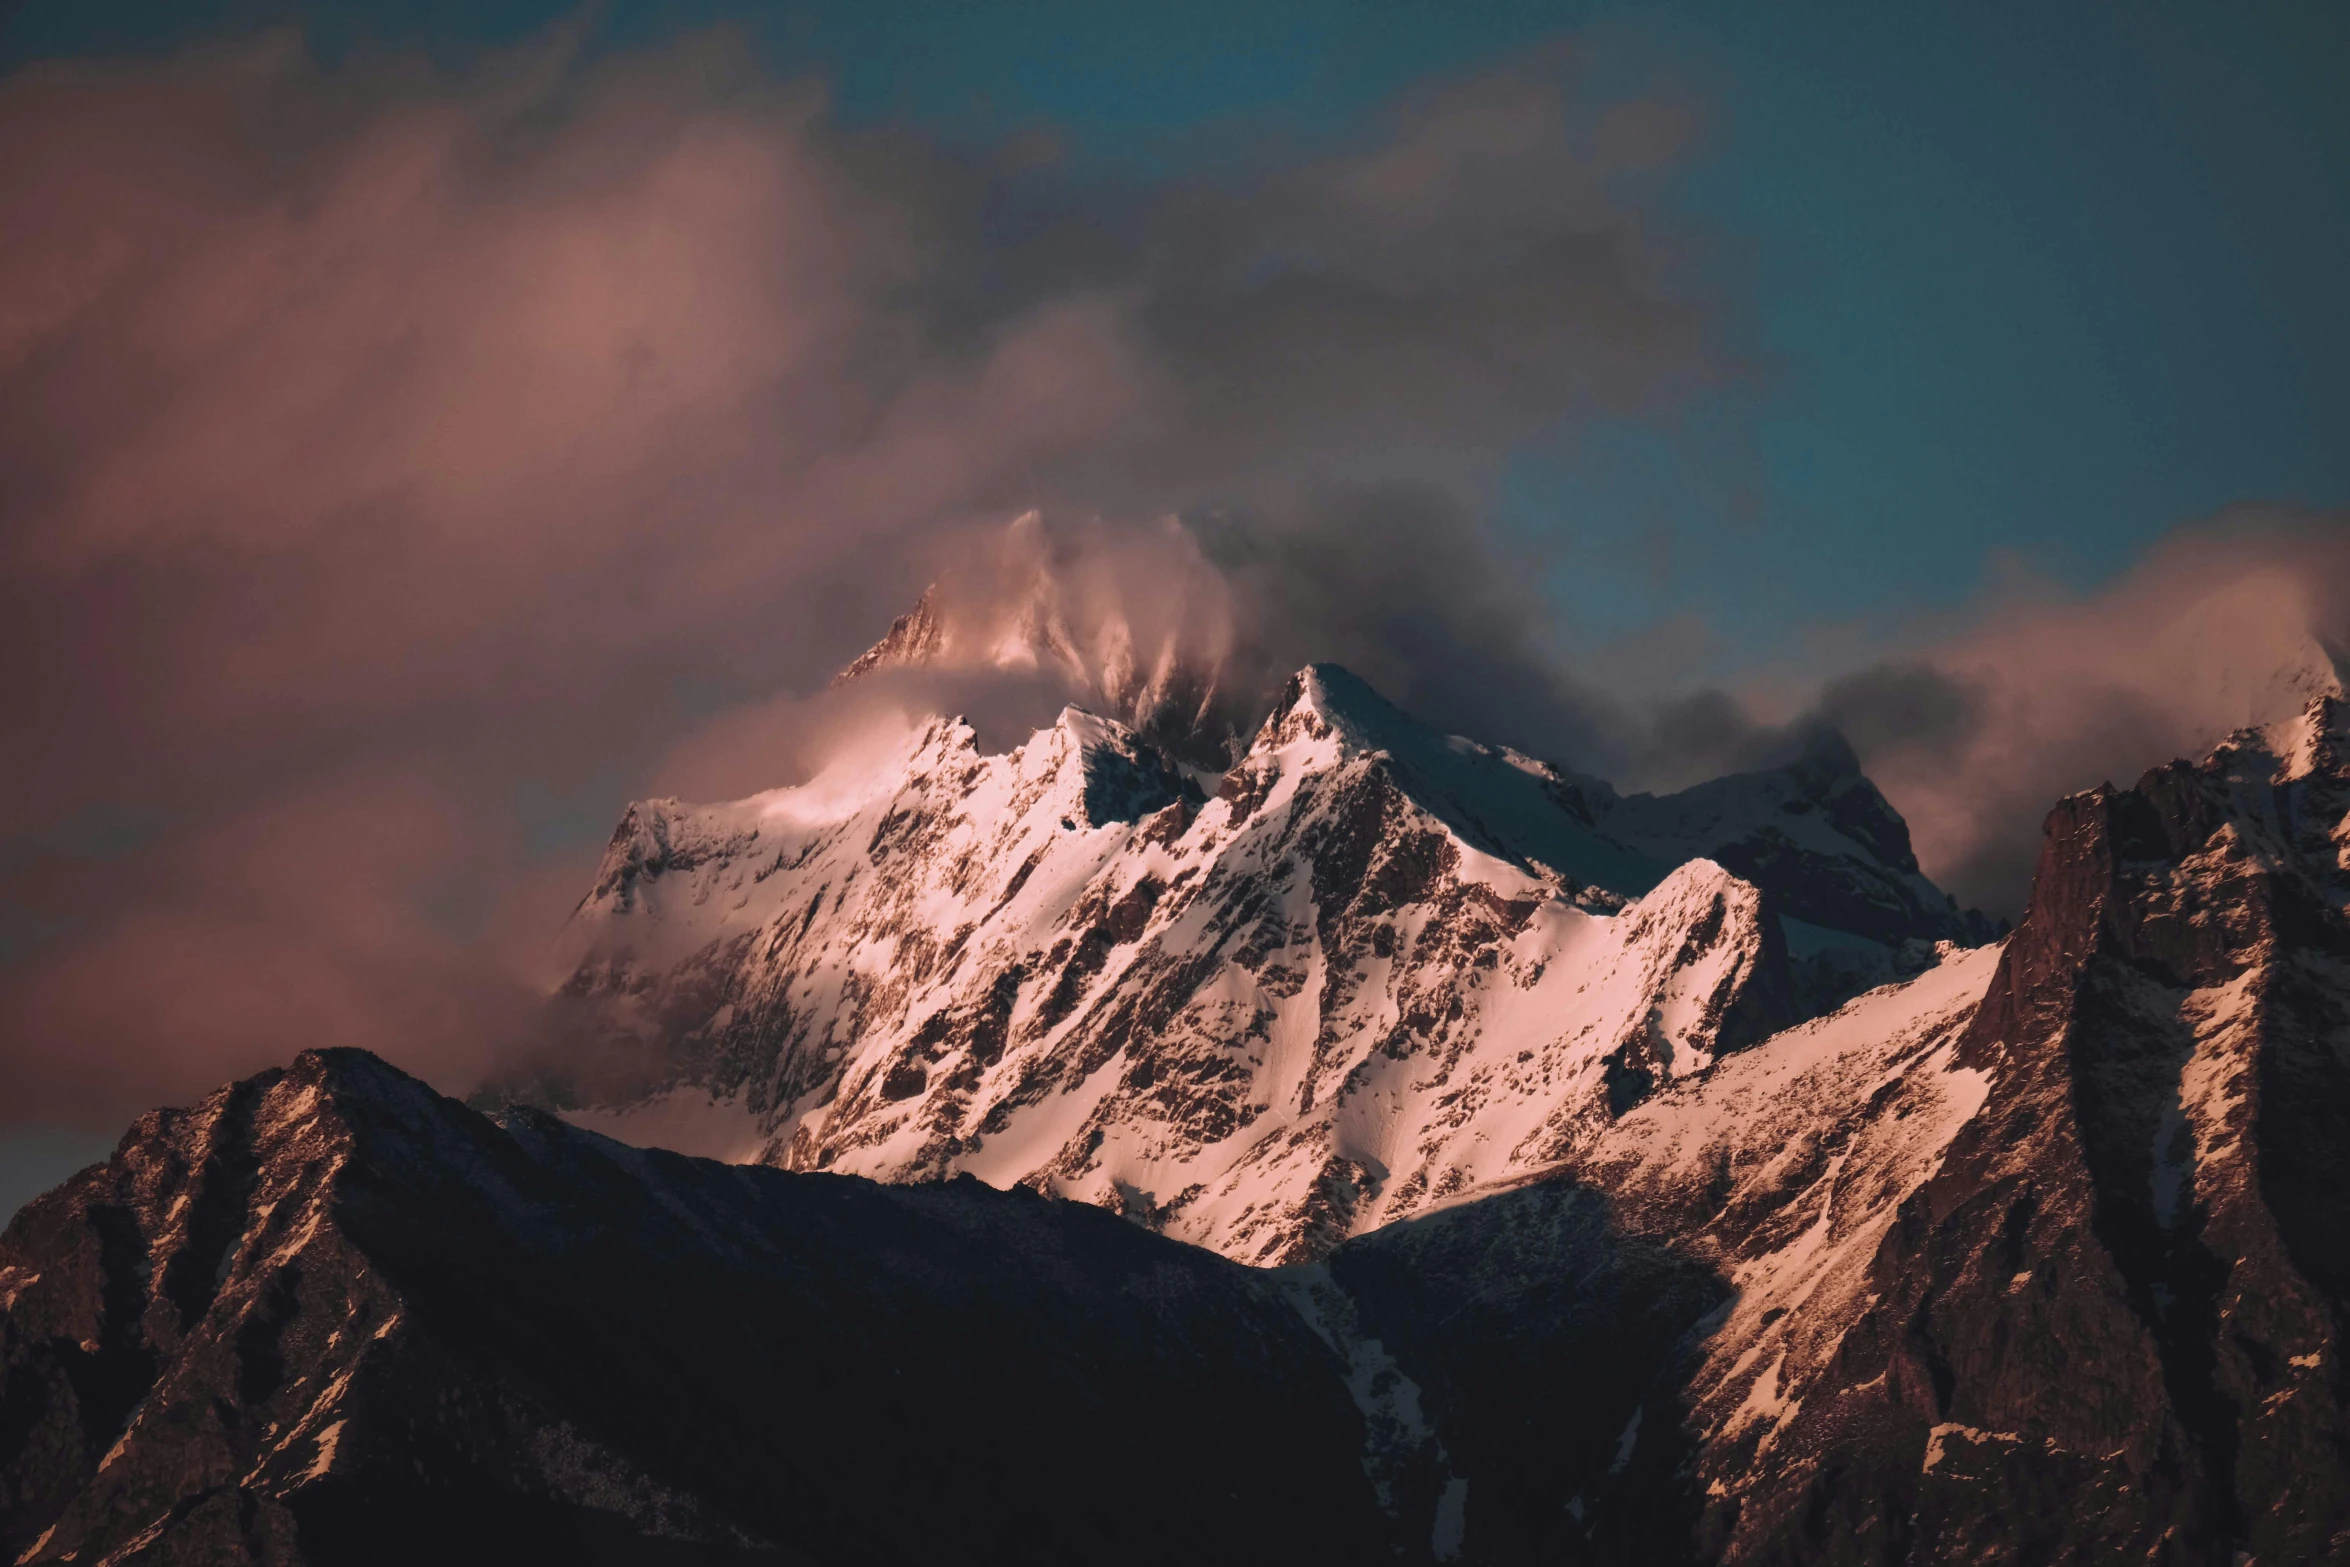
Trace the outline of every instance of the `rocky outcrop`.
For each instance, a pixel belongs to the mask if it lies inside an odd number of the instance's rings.
[[[2350,931],[2341,845],[2350,838],[2341,708],[2325,698],[2294,724],[2238,736],[2201,764],[2157,768],[2130,790],[2102,789],[2064,801],[2050,816],[2031,905],[1957,1054],[1988,1088],[1932,1178],[1904,1201],[1872,1264],[1872,1303],[1838,1348],[1825,1397],[1809,1400],[1782,1444],[1796,1461],[1713,1509],[1708,1526],[1735,1554],[1791,1560],[2308,1561],[2350,1559],[2341,1331],[2350,1245]]]
[[[493,1123],[359,1052],[321,1052],[134,1127],[113,1160],[27,1207],[0,1238],[0,1543],[11,1561],[354,1563],[581,1561],[631,1563],[1379,1561],[1399,1544],[1361,1464],[1366,1429],[1334,1351],[1268,1277],[1161,1239],[1092,1208],[961,1182],[915,1188],[729,1166],[624,1147],[527,1110]]]

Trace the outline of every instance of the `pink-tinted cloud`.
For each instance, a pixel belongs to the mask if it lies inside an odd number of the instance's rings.
[[[2056,797],[2106,781],[2128,784],[2146,769],[2178,757],[2200,757],[2232,730],[2288,716],[2341,676],[2334,661],[2350,643],[2350,520],[2338,516],[2246,517],[2180,530],[2127,574],[2096,593],[2076,598],[2021,579],[1969,615],[1971,624],[1896,659],[1828,684],[1818,711],[1852,737],[1865,765],[1908,819],[1925,869],[1966,900],[2016,913],[2038,849],[2038,823]]]
[[[320,1042],[367,1044],[461,1089],[481,1060],[538,1029],[547,955],[608,821],[631,793],[734,794],[791,780],[913,707],[944,700],[1002,728],[1059,699],[1050,682],[904,680],[827,698],[824,682],[935,577],[969,575],[978,538],[1032,505],[1052,516],[1078,619],[1115,607],[1142,645],[1178,632],[1214,648],[1242,696],[1311,657],[1340,658],[1431,719],[1641,782],[1760,759],[1785,738],[1718,692],[1648,715],[1596,694],[1559,665],[1539,594],[1477,521],[1497,457],[1579,416],[1655,414],[1728,375],[1715,303],[1688,290],[1687,245],[1625,194],[1682,154],[1702,118],[1675,96],[1585,110],[1571,50],[1412,95],[1362,144],[1157,186],[1115,185],[1039,165],[1029,149],[949,150],[899,130],[843,132],[815,88],[749,74],[725,38],[582,69],[559,37],[455,77],[407,61],[324,71],[288,36],[159,63],[40,66],[0,88],[0,739],[0,937],[40,939],[0,964],[0,1117],[106,1123]],[[2086,600],[2022,584],[1779,706],[1845,728],[1913,826],[1928,869],[1969,899],[2012,910],[2050,799],[2184,752],[2287,704],[2322,640],[2350,638],[2350,555],[2339,518],[2195,529]]]
[[[438,925],[425,910],[456,888],[445,879],[472,854],[500,855],[459,803],[418,778],[313,779],[177,836],[136,860],[131,889],[80,884],[71,890],[90,923],[12,969],[6,994],[11,1035],[44,1046],[38,1059],[12,1058],[10,1077],[38,1096],[22,1110],[97,1113],[133,1097],[161,1095],[329,1040],[364,1045],[441,1075],[461,1073],[493,1042],[534,1027],[537,999],[493,939],[496,910],[485,910],[471,939]]]
[[[325,70],[290,36],[158,62],[35,66],[0,88],[0,668],[0,900],[47,936],[0,967],[0,1067],[13,1117],[110,1120],[317,1042],[366,1043],[458,1086],[485,1046],[531,1027],[536,959],[592,861],[592,845],[536,853],[522,796],[610,778],[610,806],[666,777],[715,778],[807,754],[806,699],[980,528],[1036,504],[1114,532],[1189,510],[1225,519],[1252,601],[1295,614],[1333,530],[1377,500],[1402,562],[1483,558],[1441,546],[1493,455],[1564,418],[1650,411],[1723,374],[1711,304],[1677,287],[1680,244],[1620,194],[1673,156],[1691,121],[1677,102],[1579,111],[1567,54],[1413,99],[1362,145],[1173,185],[1097,189],[1017,152],[951,151],[899,130],[842,131],[813,86],[760,79],[724,38],[582,68],[559,37],[455,76],[408,60]],[[1489,665],[1525,666],[1525,597],[1496,590],[1475,617],[1420,614],[1392,677],[1407,686],[1473,628]],[[103,855],[64,846],[93,811],[147,824]],[[1322,603],[1308,624],[1345,632],[1350,608]]]

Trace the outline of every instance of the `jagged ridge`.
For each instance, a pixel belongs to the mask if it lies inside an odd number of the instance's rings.
[[[1785,933],[1821,934],[1788,910],[1846,924],[1837,953],[1876,952],[1875,965],[1835,971],[1848,987],[1893,976],[1896,952],[1869,934],[1944,929],[1898,822],[1872,787],[1832,757],[1656,800],[1425,728],[1336,666],[1315,665],[1295,677],[1209,800],[1177,765],[1118,723],[1073,711],[1009,756],[982,756],[962,725],[934,723],[880,770],[707,809],[655,801],[632,808],[573,927],[579,958],[565,996],[628,1074],[562,1101],[619,1135],[676,1139],[677,1101],[716,1094],[738,1117],[694,1150],[902,1180],[967,1170],[1104,1204],[1252,1263],[1312,1257],[1348,1235],[1556,1159],[1645,1096],[1817,1007],[1816,967],[1789,958]],[[1759,888],[1702,856],[1709,849],[1753,869]],[[1933,961],[1930,945],[1910,936],[1911,968]]]

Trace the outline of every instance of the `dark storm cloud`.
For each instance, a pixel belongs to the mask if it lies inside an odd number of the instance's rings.
[[[1857,750],[1874,756],[1900,751],[1930,763],[1953,761],[1975,740],[1985,715],[1983,692],[1921,660],[1885,662],[1829,682],[1821,693],[1814,719],[1839,730]]]
[[[1305,662],[1323,658],[1347,665],[1404,708],[1465,735],[1596,766],[1621,752],[1631,721],[1603,694],[1581,685],[1561,665],[1534,574],[1494,541],[1458,499],[1428,486],[1392,485],[1321,490],[1283,513],[1276,522],[1211,517],[1197,523],[1205,552],[1232,584],[1246,632],[1234,659],[1243,677],[1263,694]]]
[[[1497,453],[1587,414],[1646,415],[1724,374],[1711,303],[1687,287],[1684,244],[1645,214],[1637,194],[1691,134],[1676,99],[1584,107],[1569,52],[1417,94],[1350,147],[1255,151],[1178,182],[1075,174],[1025,143],[975,151],[834,125],[817,88],[750,75],[726,38],[581,69],[561,37],[455,76],[404,59],[326,70],[280,35],[160,63],[39,65],[0,83],[0,654],[10,767],[0,773],[1,906],[35,935],[0,975],[0,1062],[15,1116],[115,1118],[316,1042],[365,1043],[456,1084],[486,1044],[530,1027],[543,947],[583,883],[594,847],[539,854],[529,812],[601,774],[632,788],[809,754],[811,694],[976,533],[1033,504],[1138,539],[1171,514],[1210,518],[1246,640],[1266,666],[1338,655],[1458,727],[1579,739],[1600,726],[1546,653],[1540,607],[1474,522]],[[96,810],[155,824],[129,852],[95,859],[56,834]]]

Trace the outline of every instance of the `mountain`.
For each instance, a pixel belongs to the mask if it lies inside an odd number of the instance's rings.
[[[629,1148],[526,1110],[492,1122],[359,1052],[327,1050],[136,1124],[113,1159],[25,1208],[0,1243],[0,1546],[17,1562],[731,1564],[1388,1560],[1394,1533],[1361,1463],[1365,1428],[1333,1352],[1270,1279],[1086,1208],[964,1182],[913,1188],[729,1166]]]
[[[2342,1329],[2350,1296],[2350,838],[2350,727],[2337,697],[2321,695],[2294,721],[2238,734],[2200,763],[2158,767],[2127,791],[2105,787],[2061,802],[2049,819],[2031,902],[1954,1057],[1984,1081],[1983,1099],[1924,1184],[1906,1196],[1871,1264],[1868,1306],[1841,1339],[1822,1389],[1775,1428],[1811,1465],[1755,1487],[1734,1532],[1768,1526],[1809,1536],[1819,1558],[2279,1561],[2350,1560],[2350,1497]]]
[[[721,1562],[1686,1560],[1707,1472],[1751,1483],[1765,1466],[1714,1459],[1752,1416],[1755,1352],[1770,1350],[1794,1408],[1861,1300],[1868,1255],[1981,1094],[1951,1052],[1998,953],[1969,952],[1654,1096],[1607,1126],[1579,1158],[1340,1245],[1318,1263],[1251,1270],[1084,1205],[969,1180],[902,1185],[723,1164],[627,1146],[524,1107],[481,1116],[359,1051],[323,1051],[135,1125],[113,1159],[29,1206],[0,1239],[0,1540],[22,1560],[337,1562],[552,1559]],[[1831,1235],[1822,1210],[1840,1199],[1853,1210]]]
[[[1951,940],[1978,946],[2002,933],[1977,911],[1962,911],[1921,873],[1905,822],[1864,774],[1850,746],[1832,730],[1811,734],[1797,759],[1777,769],[1729,775],[1673,794],[1621,797],[1596,780],[1579,780],[1583,803],[1600,831],[1667,864],[1706,856],[1773,895],[1784,919],[1799,922],[1813,951],[1851,944],[1853,936],[1894,949],[1909,941]]]
[[[710,808],[656,800],[631,807],[573,924],[569,1008],[581,1053],[530,1091],[612,1134],[779,1165],[912,1180],[963,1172],[1101,1203],[1173,1236],[1258,1264],[1312,1258],[1342,1238],[1558,1159],[1646,1096],[1818,1009],[1822,973],[1849,990],[1934,961],[1933,939],[1978,934],[1917,872],[1899,819],[1841,751],[1657,800],[1425,728],[1335,665],[1296,675],[1211,798],[1181,764],[1116,722],[1072,710],[1014,752],[984,756],[964,725],[935,721],[884,766]]]
[[[1685,864],[1632,903],[1598,900],[1559,863],[1605,847],[1545,818],[1547,858],[1469,860],[1461,844],[1554,780],[1497,752],[1369,747],[1383,714],[1316,670],[1260,736],[1263,791],[1225,833],[1267,829],[1309,884],[1349,799],[1375,802],[1361,873],[1322,950],[1345,954],[1457,887],[1512,905],[1503,870],[1548,888],[1512,943],[1551,920],[1611,921],[1598,973],[1647,976],[1643,929],[1716,932],[1673,971],[1734,979],[1704,1062],[1677,1053],[1643,1094],[1599,1110],[1605,1077],[1554,1082],[1569,1133],[1376,1227],[1283,1248],[1284,1265],[1249,1269],[1085,1204],[963,1178],[882,1183],[640,1151],[529,1108],[481,1116],[357,1052],[321,1052],[134,1127],[113,1160],[27,1207],[0,1242],[0,1538],[25,1561],[571,1559],[625,1562],[1172,1560],[1518,1563],[2316,1562],[2350,1560],[2350,1387],[2343,1375],[2350,1260],[2350,717],[2334,698],[2187,762],[2059,802],[2019,928],[1808,1020],[1738,1041],[1729,1013],[1766,1000],[1753,889]],[[1121,843],[1169,810],[1211,816],[1141,754],[1099,797]],[[981,770],[1044,812],[1086,806],[1083,734],[1067,752]],[[849,820],[859,849],[905,791],[893,774]],[[1362,1103],[1328,1135],[1377,1129]],[[633,883],[640,915],[668,895]]]
[[[1464,1559],[1850,1563],[1971,1561],[2249,1563],[2350,1561],[2350,1389],[2341,1370],[2350,1273],[2350,718],[2350,714],[2326,695],[2291,722],[2237,734],[2206,758],[2063,800],[2051,814],[2029,910],[2012,937],[1773,1038],[1635,1109],[1537,1183],[1364,1236],[1328,1259],[1358,1324],[1410,1379],[1469,1494]],[[1589,1419],[1547,1422],[1542,1411],[1572,1400]]]
[[[1667,867],[1705,856],[1776,895],[1805,960],[1819,972],[1812,986],[1828,1004],[1890,976],[1897,966],[1889,954],[1911,940],[1981,943],[1996,933],[1981,915],[1962,911],[1919,872],[1905,823],[1864,775],[1847,742],[1832,732],[1821,732],[1785,767],[1730,776],[1670,795],[1621,795],[1602,780],[1544,767],[1557,784],[1556,803],[1624,848]],[[1222,774],[1247,752],[1249,731],[1228,668],[1230,636],[1211,615],[1185,614],[1181,600],[1215,598],[1213,577],[1159,589],[1179,607],[1148,658],[1138,661],[1135,631],[1115,593],[1086,594],[1056,571],[1040,520],[1030,513],[1005,530],[992,561],[996,591],[973,598],[932,588],[873,645],[835,676],[836,688],[893,669],[971,669],[1050,674],[1086,711],[1106,716],[1180,765]],[[1448,737],[1417,734],[1392,721],[1379,727],[1424,753]],[[1654,879],[1654,869],[1615,877],[1627,893]]]

